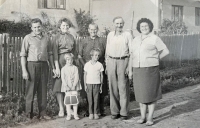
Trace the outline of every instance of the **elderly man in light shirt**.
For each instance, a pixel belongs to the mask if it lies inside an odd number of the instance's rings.
[[[129,48],[133,39],[132,35],[128,32],[123,31],[124,21],[122,17],[116,17],[113,19],[113,23],[115,27],[115,31],[113,31],[109,33],[107,38],[106,55],[106,68],[109,82],[110,96],[110,107],[112,116],[110,117],[113,119],[121,118],[121,120],[123,120],[127,119],[128,110],[129,96],[129,87],[128,87],[126,75],[128,74],[128,70],[129,52]]]

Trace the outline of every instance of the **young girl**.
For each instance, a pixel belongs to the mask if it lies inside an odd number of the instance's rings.
[[[66,93],[72,91],[77,93],[75,94],[79,93],[77,91],[81,89],[81,86],[79,80],[78,68],[72,64],[73,62],[73,54],[71,53],[67,53],[64,55],[65,61],[66,59],[66,64],[61,70],[61,79],[62,81],[61,92],[65,92]],[[77,105],[66,105],[67,115],[67,116],[66,120],[70,120],[71,118],[71,106],[73,106],[74,113],[74,117],[77,121],[79,118],[77,112],[78,107],[78,103]]]
[[[99,119],[98,112],[99,114],[99,93],[102,93],[103,76],[103,72],[104,70],[103,65],[99,62],[98,61],[100,53],[100,50],[98,49],[94,49],[90,52],[91,56],[91,60],[85,64],[84,69],[84,80],[85,90],[87,93],[88,100],[89,104],[89,110],[90,116],[89,114],[89,119]]]

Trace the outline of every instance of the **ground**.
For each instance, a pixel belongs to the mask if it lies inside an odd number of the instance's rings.
[[[137,121],[140,117],[139,109],[138,105],[139,104],[134,101],[130,102],[130,116],[128,120],[122,121],[120,119],[114,120],[113,121],[110,117],[109,107],[105,109],[108,111],[107,112],[107,116],[102,118],[98,120],[89,120],[89,119],[85,117],[81,117],[81,120],[78,121],[74,120],[68,121],[67,122],[65,118],[58,118],[53,120],[47,121],[40,121],[36,123],[28,125],[20,124],[15,128],[142,128],[146,127],[161,128],[199,128],[200,126],[200,84],[196,85],[195,85],[187,87],[165,94],[164,94],[162,99],[158,101],[154,117],[155,124],[152,126],[147,126],[144,124],[136,124],[136,119]]]

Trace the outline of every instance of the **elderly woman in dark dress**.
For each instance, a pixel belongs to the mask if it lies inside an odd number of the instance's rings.
[[[153,125],[153,115],[156,103],[156,101],[162,98],[162,97],[160,82],[159,63],[160,62],[158,61],[170,53],[166,46],[161,39],[157,36],[151,33],[153,29],[153,24],[150,20],[146,18],[143,18],[138,21],[137,26],[137,30],[142,34],[134,38],[131,49],[131,56],[129,62],[129,76],[130,80],[133,77],[134,88],[136,101],[139,102],[141,115],[141,119],[136,122],[141,124],[146,122],[147,127],[148,126]],[[148,107],[148,117],[146,117],[147,109]]]
[[[55,82],[53,88],[53,92],[57,93],[56,94],[57,99],[59,106],[60,111],[59,112],[58,116],[61,117],[65,116],[64,115],[64,110],[63,95],[61,92],[61,84],[60,71],[61,69],[65,64],[64,54],[67,53],[72,53],[76,59],[77,55],[77,53],[75,49],[75,40],[73,36],[68,32],[69,28],[73,26],[73,25],[70,20],[66,18],[61,18],[58,23],[58,27],[60,28],[60,32],[55,35],[57,36],[53,37],[53,52],[55,67],[56,67],[55,71],[56,77]]]

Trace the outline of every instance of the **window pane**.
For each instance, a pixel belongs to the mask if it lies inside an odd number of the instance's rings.
[[[64,0],[57,0],[57,8],[63,8],[61,9],[65,8],[64,5]]]
[[[47,0],[47,8],[56,8],[56,0]]]
[[[45,0],[38,0],[38,8],[45,8]]]

